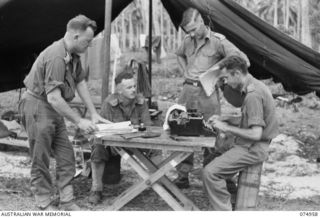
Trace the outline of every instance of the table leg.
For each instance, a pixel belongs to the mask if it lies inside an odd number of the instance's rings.
[[[186,211],[187,210],[200,210],[194,203],[183,194],[179,188],[170,181],[166,175],[164,175],[160,180],[164,187],[168,189],[172,194],[178,198],[183,205]],[[142,161],[144,165],[146,165],[152,174],[158,170],[158,166],[155,164],[148,158],[144,155],[141,154],[141,152],[136,152],[136,150],[133,151],[134,155],[138,157],[140,161]],[[159,167],[161,167],[162,163]]]
[[[165,174],[167,172],[177,165],[189,155],[189,153],[180,152],[176,152],[176,154],[169,159],[162,167],[152,174],[149,173],[142,165],[123,149],[119,147],[115,147],[115,149],[135,170],[144,180],[135,185],[126,191],[121,195],[117,197],[112,206],[107,209],[114,210],[118,210],[148,187],[152,187],[154,191],[158,193],[168,204],[170,206],[175,210],[186,210],[165,188],[158,184],[158,180],[162,178]],[[131,149],[138,153],[142,154],[137,149]]]
[[[115,199],[111,206],[107,207],[106,210],[118,210],[121,208],[138,195],[147,188],[150,186],[146,183],[140,182],[136,184],[135,184],[125,191]],[[144,170],[136,160],[129,154],[126,151],[119,147],[114,147],[114,150],[118,152],[122,157],[124,159],[130,164],[130,166],[134,168],[138,173],[138,174],[143,173]]]

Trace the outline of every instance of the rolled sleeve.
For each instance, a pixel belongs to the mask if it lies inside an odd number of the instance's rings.
[[[255,94],[248,94],[247,98],[246,99],[246,113],[248,120],[248,127],[257,126],[265,127],[266,125],[263,118],[263,107],[262,98]]]
[[[64,85],[65,71],[66,69],[64,60],[61,58],[58,57],[54,59],[47,61],[46,66],[47,64],[46,69],[45,82],[44,86],[46,94],[50,93],[51,92],[55,89],[58,88],[63,89]]]

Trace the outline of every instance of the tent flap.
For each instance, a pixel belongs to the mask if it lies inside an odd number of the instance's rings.
[[[286,90],[301,94],[315,91],[319,96],[320,92],[320,54],[307,47],[276,29],[231,0],[161,0],[175,26],[178,27],[184,10],[189,7],[195,7],[200,11],[207,25],[215,31],[223,34],[249,57],[251,64],[249,71],[258,79],[272,78],[282,83]],[[0,82],[0,92],[21,87],[23,78],[28,72],[34,59],[38,53],[54,41],[62,37],[64,33],[67,21],[74,16],[81,13],[97,21],[100,30],[102,30],[104,21],[104,0],[95,0],[91,1],[83,0],[30,0],[26,1],[14,0],[8,0],[6,4],[0,4],[0,61],[2,78]],[[132,0],[113,0],[113,11],[112,18],[114,19]]]

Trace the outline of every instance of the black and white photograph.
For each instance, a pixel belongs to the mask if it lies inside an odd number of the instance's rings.
[[[319,217],[320,210],[320,0],[0,0],[0,217],[45,216],[57,217],[112,216],[110,211],[123,211],[118,215],[128,217],[132,214],[147,216],[160,214],[144,212],[167,212],[163,216],[255,216],[267,216]],[[198,212],[193,215],[184,211]]]

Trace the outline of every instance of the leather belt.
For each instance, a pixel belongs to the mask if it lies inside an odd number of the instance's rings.
[[[200,87],[201,86],[201,82],[197,80],[187,79],[186,78],[183,84],[194,85],[192,86]]]

